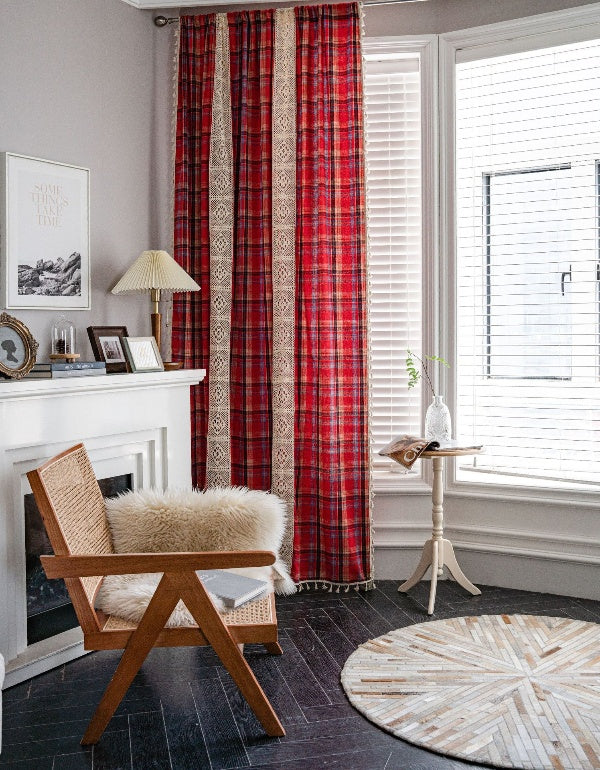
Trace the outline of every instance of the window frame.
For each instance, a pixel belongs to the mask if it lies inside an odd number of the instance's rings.
[[[422,345],[424,350],[433,350],[438,334],[440,314],[435,298],[440,296],[439,285],[439,152],[438,103],[438,36],[433,34],[417,36],[376,36],[363,38],[363,53],[367,55],[379,53],[416,53],[420,56],[421,90],[421,129],[422,185],[421,196],[422,218],[421,223],[423,308],[433,308],[433,314],[423,313]],[[432,479],[430,464],[417,462],[421,469],[409,474],[381,469],[372,469],[373,490],[378,494],[415,493],[429,493]],[[421,403],[427,406],[425,390],[421,389]]]
[[[484,58],[600,38],[600,2],[587,6],[541,14],[521,19],[446,33],[439,36],[439,139],[440,161],[440,253],[446,256],[446,269],[440,273],[440,311],[446,320],[439,339],[439,346],[448,351],[452,362],[456,361],[456,250],[455,152],[455,100],[456,64],[458,56],[463,60]],[[449,496],[526,502],[541,501],[551,504],[571,505],[596,508],[600,503],[600,494],[595,491],[586,492],[571,490],[547,489],[531,486],[510,487],[489,482],[474,483],[456,480],[456,462],[448,462],[446,477],[446,489]],[[456,381],[451,370],[444,388],[448,392],[447,402],[455,415],[457,402]]]
[[[489,380],[535,380],[541,382],[559,382],[572,381],[574,376],[572,372],[566,376],[542,374],[534,375],[499,374],[493,372],[494,340],[492,328],[494,289],[492,280],[493,276],[492,245],[492,180],[500,178],[514,178],[531,174],[548,173],[573,170],[571,161],[529,168],[489,171],[483,172],[483,214],[486,296],[486,350],[483,376]],[[569,283],[572,283],[572,266],[568,272],[562,272],[563,296],[565,275],[571,276]],[[596,188],[595,198],[597,202],[598,193]]]

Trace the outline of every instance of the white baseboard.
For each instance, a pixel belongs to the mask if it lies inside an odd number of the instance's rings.
[[[83,646],[83,635],[81,629],[78,627],[59,634],[47,639],[28,646],[26,650],[7,664],[4,685],[4,690],[17,684],[77,658],[87,653]]]
[[[487,585],[590,599],[600,600],[600,583],[598,576],[600,569],[598,558],[586,553],[586,546],[581,543],[571,543],[569,552],[560,549],[556,543],[554,550],[535,548],[525,539],[511,545],[497,542],[483,543],[481,532],[478,542],[469,543],[457,537],[450,530],[445,533],[454,544],[458,561],[467,578],[477,585]],[[387,579],[403,581],[411,575],[420,558],[421,548],[415,545],[415,532],[408,532],[403,545],[399,544],[400,531],[394,530],[396,542],[382,541],[376,532],[375,547],[375,577],[380,580]],[[431,535],[426,532],[421,543]]]
[[[444,501],[444,536],[453,543],[460,566],[473,583],[600,600],[600,544],[597,509],[576,505],[565,505],[544,501],[521,501],[448,495]],[[395,495],[375,496],[374,518],[375,578],[403,581],[412,574],[419,560],[424,542],[431,537],[431,498],[429,494],[406,496],[399,492]]]

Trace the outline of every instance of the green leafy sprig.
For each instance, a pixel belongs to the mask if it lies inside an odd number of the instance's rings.
[[[409,377],[408,384],[408,388],[412,388],[416,386],[421,378],[421,368],[434,398],[436,395],[427,367],[426,361],[437,362],[449,368],[449,363],[444,359],[435,355],[424,355],[424,360],[416,354],[407,349],[406,368]],[[414,363],[416,358],[419,364]]]

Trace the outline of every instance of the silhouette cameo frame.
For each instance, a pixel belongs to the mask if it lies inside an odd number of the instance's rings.
[[[38,344],[27,327],[21,321],[3,311],[0,315],[0,375],[12,379],[20,379],[29,373],[35,363]]]

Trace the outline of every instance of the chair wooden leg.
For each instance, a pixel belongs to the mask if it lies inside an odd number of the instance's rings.
[[[264,643],[264,646],[269,653],[276,655],[283,655],[283,650],[278,642],[271,642],[269,643]]]
[[[285,731],[269,701],[222,619],[195,573],[169,574],[169,579],[178,590],[182,599],[200,628],[236,684],[268,735],[275,736],[285,736]]]
[[[81,741],[82,746],[97,743],[132,682],[171,614],[179,599],[179,595],[171,590],[167,576],[163,576],[137,628],[132,634],[111,680],[95,712]]]

